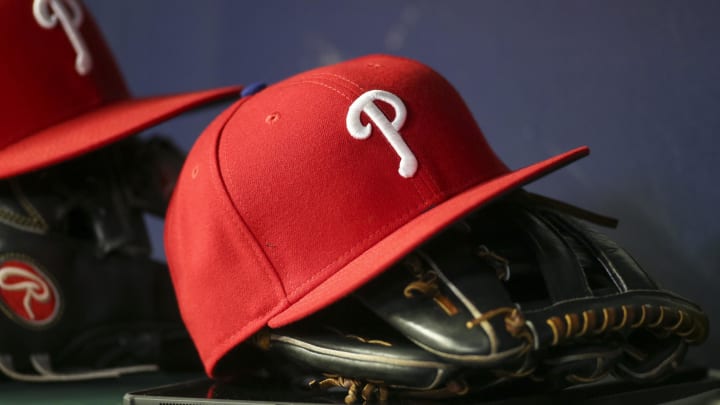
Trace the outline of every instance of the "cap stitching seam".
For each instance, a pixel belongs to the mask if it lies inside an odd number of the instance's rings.
[[[437,197],[439,193],[436,191],[440,189],[439,188],[433,178],[430,172],[426,170],[422,171],[419,171],[419,178],[424,185],[426,190],[430,192],[432,198]],[[424,161],[424,155],[421,150],[414,150],[413,152],[416,156],[419,162]],[[430,180],[428,183],[428,179]]]
[[[335,85],[340,84],[347,87],[349,91],[356,90],[364,93],[365,89],[356,83],[350,80],[339,75],[327,73],[321,73],[319,74],[311,75],[304,80],[314,79],[315,80],[326,80],[334,78],[339,79],[345,83],[342,83],[335,81]],[[350,89],[349,87],[355,87],[355,89]],[[347,84],[353,85],[351,86],[347,86]]]
[[[347,83],[354,85],[359,91],[363,91],[363,93],[366,89],[355,82],[341,75],[330,73],[319,73],[313,76],[317,77],[328,76],[337,78]]]
[[[240,232],[242,238],[252,246],[251,250],[258,264],[264,264],[263,267],[267,276],[273,275],[277,285],[281,287],[282,292],[287,298],[287,293],[279,275],[272,262],[265,251],[261,248],[258,240],[245,220],[241,212],[232,198],[227,185],[229,180],[224,177],[220,165],[220,142],[226,127],[236,112],[246,102],[241,102],[236,106],[235,110],[228,119],[218,131],[218,135],[215,141],[214,150],[215,163],[214,168],[217,172],[222,192],[228,199],[240,222],[244,227],[247,234]],[[214,187],[218,187],[217,182]]]
[[[342,96],[349,101],[352,102],[352,98],[336,88],[327,84],[320,82],[312,80],[297,80],[283,85],[278,87],[278,89],[294,86],[302,84],[313,84],[321,86],[332,90]]]

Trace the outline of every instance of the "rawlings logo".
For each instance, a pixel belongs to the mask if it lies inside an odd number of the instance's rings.
[[[16,260],[8,260],[0,265],[0,300],[10,312],[13,318],[31,326],[41,326],[52,322],[58,314],[59,302],[57,290],[49,278],[36,267],[24,261]]]
[[[370,123],[363,125],[360,120],[361,112],[365,112],[382,133],[400,158],[398,173],[405,178],[413,177],[417,169],[418,163],[416,158],[403,139],[399,132],[405,122],[407,115],[406,107],[400,98],[394,94],[383,90],[370,90],[358,97],[350,106],[346,118],[346,125],[350,135],[356,139],[365,140],[371,135],[372,127]],[[392,123],[374,103],[375,99],[388,103],[395,110],[395,116]]]
[[[77,72],[81,75],[89,73],[92,67],[92,58],[85,42],[80,33],[79,27],[82,23],[83,17],[82,7],[75,0],[35,0],[33,4],[33,14],[38,24],[45,29],[51,29],[57,26],[58,22],[60,23],[76,53],[75,67]]]

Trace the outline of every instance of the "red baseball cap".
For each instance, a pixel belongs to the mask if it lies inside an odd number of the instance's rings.
[[[443,228],[492,199],[588,154],[587,147],[578,148],[512,172],[492,151],[458,92],[442,77],[428,67],[408,59],[382,55],[373,55],[301,73],[238,101],[215,120],[196,141],[181,172],[166,219],[166,252],[183,317],[209,374],[228,351],[266,325],[276,328],[300,319],[340,299],[380,273]]]
[[[132,98],[111,53],[87,9],[77,0],[0,0],[0,75],[0,109],[2,116],[0,123],[0,178],[14,176],[77,156],[154,125],[198,105],[239,93],[240,87],[232,87],[166,96],[146,98]]]

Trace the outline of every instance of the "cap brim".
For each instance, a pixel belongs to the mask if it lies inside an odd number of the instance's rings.
[[[438,232],[463,216],[503,194],[545,175],[589,154],[588,147],[580,147],[540,162],[509,173],[478,185],[453,197],[423,213],[388,235],[296,302],[272,317],[267,324],[272,328],[280,327],[303,318],[308,315],[329,305],[355,290],[386,269]]]
[[[101,147],[127,136],[143,130],[200,105],[224,98],[240,92],[241,86],[231,86],[217,89],[171,95],[123,100],[102,106],[94,110],[37,132],[19,141],[0,149],[0,178],[10,177],[64,161]]]

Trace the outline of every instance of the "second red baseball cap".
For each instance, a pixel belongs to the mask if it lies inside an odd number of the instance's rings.
[[[199,105],[237,94],[241,89],[236,86],[172,95],[144,98],[135,98],[131,96],[109,49],[88,11],[79,0],[0,0],[0,118],[0,178],[14,176],[77,156],[152,126]]]
[[[380,273],[443,228],[488,201],[588,154],[584,146],[517,170],[510,170],[492,151],[461,97],[443,77],[423,64],[408,59],[382,55],[373,55],[298,74],[239,101],[216,119],[199,138],[189,154],[176,187],[167,216],[165,233],[166,251],[181,311],[209,375],[225,354],[264,326],[279,327],[300,319],[340,299]]]

